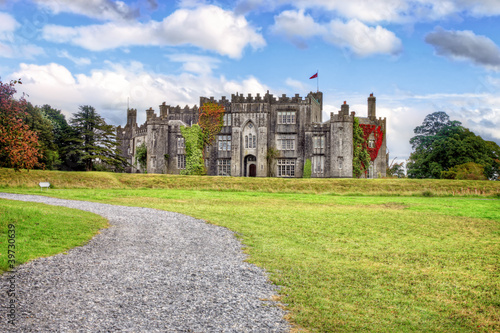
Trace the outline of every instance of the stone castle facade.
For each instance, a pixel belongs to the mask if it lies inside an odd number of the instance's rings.
[[[263,96],[254,96],[232,95],[230,101],[224,97],[218,101],[213,98],[200,97],[200,105],[210,101],[225,106],[224,125],[214,145],[207,148],[205,164],[208,175],[251,177],[302,177],[306,160],[311,161],[311,177],[326,178],[352,178],[353,140],[353,124],[355,112],[349,112],[349,106],[345,101],[338,113],[331,113],[329,120],[322,122],[323,92],[311,92],[304,98],[297,94],[293,97],[284,96],[277,98],[268,92]],[[142,126],[137,125],[137,109],[129,109],[127,115],[127,125],[118,127],[118,137],[122,154],[134,167],[128,168],[127,172],[138,172],[178,174],[186,167],[184,139],[181,134],[180,127],[195,124],[198,120],[198,107],[188,108],[172,107],[164,103],[160,107],[160,115],[156,115],[153,109],[146,110],[147,120]],[[374,178],[386,176],[386,119],[376,118],[376,98],[371,94],[368,98],[368,108],[367,117],[357,117],[364,131],[372,161],[365,177]],[[135,163],[136,150],[143,142],[147,145],[147,170],[141,170]],[[274,149],[277,154],[276,158],[268,159],[268,153]]]

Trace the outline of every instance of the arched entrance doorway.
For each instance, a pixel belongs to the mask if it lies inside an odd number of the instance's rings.
[[[250,164],[249,167],[249,177],[256,177],[256,165],[254,164]]]
[[[257,170],[256,157],[253,155],[247,155],[244,160],[244,176],[247,177],[256,177]]]

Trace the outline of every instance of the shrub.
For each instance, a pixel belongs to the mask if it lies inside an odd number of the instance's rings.
[[[311,178],[312,170],[311,160],[310,159],[306,159],[306,161],[304,165],[303,178]]]

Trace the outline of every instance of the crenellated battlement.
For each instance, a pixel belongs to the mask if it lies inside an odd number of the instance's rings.
[[[135,136],[140,136],[147,135],[147,125],[145,122],[144,124],[140,126],[135,129]]]

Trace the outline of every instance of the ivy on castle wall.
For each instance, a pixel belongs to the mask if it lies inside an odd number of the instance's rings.
[[[215,142],[216,137],[220,132],[223,126],[223,116],[225,111],[224,106],[212,102],[208,102],[203,104],[199,110],[199,125],[201,129],[202,133],[203,147],[203,152],[205,151],[204,148],[211,145]]]
[[[312,172],[312,164],[310,159],[306,159],[305,164],[304,162],[303,178],[311,178]]]
[[[371,158],[367,148],[363,130],[359,123],[359,118],[355,117],[354,116],[353,127],[353,176],[359,178],[367,170],[371,160]]]
[[[372,125],[368,124],[360,124],[359,126],[361,127],[363,131],[363,135],[365,143],[364,142],[365,146],[370,134],[374,133],[375,143],[375,147],[367,147],[367,150],[370,156],[372,162],[373,161],[374,161],[378,155],[378,153],[381,147],[383,142],[384,134],[381,128],[381,126]]]
[[[186,175],[206,175],[206,170],[204,164],[203,154],[203,150],[204,145],[202,129],[198,124],[195,124],[190,127],[180,126],[181,133],[185,140],[186,164],[185,169],[181,171],[181,174]]]

